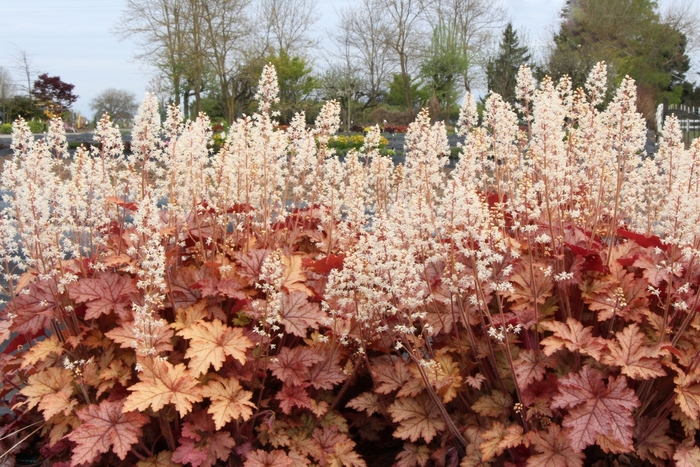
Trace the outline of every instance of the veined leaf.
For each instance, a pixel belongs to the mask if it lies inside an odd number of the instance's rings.
[[[287,332],[303,338],[307,337],[309,328],[318,329],[320,320],[324,318],[325,314],[321,312],[319,304],[308,301],[308,295],[303,292],[296,291],[288,294],[283,292],[280,299],[281,305],[280,315],[281,317],[281,323],[284,325]]]
[[[155,358],[148,358],[139,361],[143,368],[139,374],[140,381],[127,389],[132,392],[127,398],[124,405],[124,411],[130,411],[134,410],[143,411],[150,407],[154,411],[160,410],[167,404],[173,403],[182,417],[192,410],[192,404],[202,400],[202,394],[197,382],[187,370],[183,364],[173,365],[168,362]]]
[[[26,403],[29,409],[31,409],[38,405],[39,409],[43,412],[44,418],[48,421],[52,416],[62,412],[68,414],[70,410],[76,403],[71,397],[73,389],[74,374],[69,370],[64,368],[54,367],[50,367],[34,375],[31,375],[28,379],[28,384],[20,390],[20,393],[28,397]]]
[[[283,450],[273,450],[269,452],[259,449],[258,450],[252,451],[246,454],[246,460],[242,467],[291,467],[294,462]]]
[[[552,400],[552,408],[568,408],[569,412],[564,419],[562,425],[570,429],[570,442],[573,449],[579,451],[594,443],[598,434],[605,435],[618,442],[629,451],[633,450],[632,441],[632,429],[634,422],[632,415],[632,411],[641,405],[633,390],[627,388],[627,381],[625,377],[609,378],[607,388],[600,372],[585,365],[579,374],[570,374],[560,379],[559,384],[559,393]]]
[[[659,351],[655,349],[643,345],[645,336],[639,329],[638,324],[632,324],[620,332],[616,332],[616,342],[608,345],[608,353],[603,355],[602,362],[609,365],[616,365],[621,367],[622,373],[632,378],[643,380],[651,378],[666,376],[666,374],[658,359]]]
[[[227,356],[233,357],[244,365],[246,361],[246,351],[253,347],[253,343],[244,335],[242,328],[232,328],[227,326],[217,318],[211,322],[199,321],[177,333],[190,341],[190,345],[187,350],[185,357],[190,359],[189,368],[195,377],[207,372],[210,365],[216,370],[220,370]]]
[[[22,361],[21,367],[25,368],[30,365],[32,365],[47,358],[54,352],[58,357],[63,353],[64,349],[56,336],[52,334],[52,336],[36,344],[26,352]]]
[[[397,398],[393,404],[388,408],[388,412],[392,415],[393,422],[400,423],[393,435],[401,439],[407,439],[414,443],[421,437],[428,443],[441,431],[445,429],[445,424],[438,409],[428,395],[424,392],[416,397],[402,398]]]
[[[202,388],[202,393],[204,397],[209,397],[212,403],[207,411],[212,415],[217,430],[221,430],[225,424],[232,420],[242,419],[244,421],[248,420],[252,414],[252,409],[256,407],[250,400],[253,394],[249,391],[243,390],[236,378],[216,378],[207,385]]]
[[[148,417],[136,412],[123,412],[123,401],[112,402],[105,400],[98,405],[90,404],[77,412],[82,424],[67,437],[77,443],[71,461],[72,467],[85,463],[90,463],[100,454],[112,450],[120,459],[124,460],[129,452],[133,444],[137,443],[142,433],[141,427],[150,421]]]
[[[87,303],[85,319],[94,319],[103,314],[107,314],[113,311],[124,321],[131,316],[131,300],[130,295],[139,293],[132,278],[109,272],[101,272],[94,278],[83,278],[68,288],[70,298],[79,303]]]
[[[530,456],[527,462],[527,467],[583,467],[584,454],[571,448],[569,441],[570,436],[556,424],[551,424],[547,432],[536,431],[528,433],[531,444],[539,454]]]
[[[692,374],[688,375],[676,368],[678,374],[674,379],[676,396],[675,401],[683,412],[693,420],[700,420],[700,382],[698,376]]]
[[[573,352],[579,351],[590,356],[599,361],[606,344],[605,340],[597,337],[592,337],[592,327],[585,327],[578,321],[573,318],[568,318],[566,323],[555,321],[546,321],[541,323],[542,327],[546,330],[554,332],[554,335],[546,338],[541,341],[545,355],[549,356],[564,347]]]

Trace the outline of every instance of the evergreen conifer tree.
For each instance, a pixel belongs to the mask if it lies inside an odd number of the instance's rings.
[[[508,23],[503,32],[497,55],[488,61],[487,68],[487,77],[488,89],[501,95],[504,100],[508,102],[512,102],[516,99],[514,93],[518,71],[520,66],[529,62],[531,57],[527,45],[521,45],[518,36],[511,23]]]

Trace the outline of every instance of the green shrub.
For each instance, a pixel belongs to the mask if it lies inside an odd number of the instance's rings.
[[[30,120],[32,121],[27,122],[31,132],[34,133],[42,133],[46,131],[46,123],[42,121],[34,120]]]
[[[0,134],[11,134],[12,130],[12,125],[9,123],[4,124],[0,125]]]

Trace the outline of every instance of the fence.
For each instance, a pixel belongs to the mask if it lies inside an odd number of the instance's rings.
[[[669,105],[659,104],[659,112],[662,112],[663,118],[674,114],[678,119],[683,135],[683,139],[687,148],[694,139],[700,137],[700,107],[690,106],[686,105],[668,104]],[[657,113],[657,127],[660,127],[659,122],[659,113]]]

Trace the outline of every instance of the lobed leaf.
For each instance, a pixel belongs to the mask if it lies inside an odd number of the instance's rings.
[[[64,349],[57,337],[54,335],[49,338],[43,340],[34,345],[26,352],[22,361],[21,367],[25,368],[28,366],[33,365],[48,358],[52,354],[59,356],[63,353]]]
[[[68,414],[77,401],[72,400],[74,375],[70,370],[64,368],[54,367],[50,367],[42,371],[29,377],[27,385],[20,389],[20,393],[28,398],[26,403],[29,409],[38,406],[43,413],[44,419],[48,421],[53,416],[62,412]]]
[[[394,432],[395,437],[416,442],[419,438],[423,438],[427,444],[441,431],[445,429],[445,423],[442,418],[438,409],[426,393],[422,393],[416,397],[402,398],[398,398],[389,406],[388,411],[392,417],[393,421],[400,424]]]
[[[215,370],[219,370],[229,355],[244,365],[246,361],[246,351],[253,347],[253,343],[245,336],[241,328],[232,328],[227,326],[217,318],[210,322],[196,322],[188,327],[181,330],[177,334],[191,341],[185,355],[190,361],[188,366],[194,377],[198,376],[207,372],[211,365]]]
[[[594,443],[597,435],[607,436],[619,443],[628,451],[633,450],[632,441],[632,429],[634,422],[632,411],[641,405],[633,390],[627,388],[627,381],[625,377],[609,378],[607,388],[600,372],[585,365],[579,374],[570,374],[560,379],[559,384],[559,393],[552,400],[552,408],[568,408],[569,412],[564,418],[562,425],[570,429],[570,440],[572,448],[579,451]]]
[[[124,460],[131,449],[132,445],[137,443],[142,434],[142,428],[150,419],[144,415],[132,411],[123,412],[124,400],[112,402],[105,400],[98,405],[90,404],[76,413],[82,424],[67,437],[76,443],[71,460],[72,467],[85,463],[90,463],[100,454],[112,450],[120,459]]]
[[[282,293],[280,298],[281,306],[280,312],[281,322],[285,327],[286,331],[292,334],[303,338],[307,337],[309,328],[318,329],[320,321],[325,318],[325,314],[321,312],[319,303],[313,303],[308,301],[308,295],[303,292],[296,291],[291,293]]]
[[[282,450],[273,450],[269,452],[259,449],[248,453],[247,452],[246,459],[242,467],[291,467],[294,461]]]
[[[599,361],[606,344],[606,340],[592,336],[592,327],[585,327],[578,321],[573,318],[567,318],[566,323],[555,321],[545,321],[540,324],[546,330],[554,332],[554,335],[543,339],[540,343],[543,347],[544,355],[550,356],[560,349],[565,348],[573,352],[578,351],[588,355]]]
[[[402,451],[396,456],[396,467],[425,467],[429,461],[431,452],[427,446],[423,445],[416,445],[412,443],[404,443]]]
[[[210,398],[211,402],[208,411],[212,416],[217,430],[222,429],[230,420],[239,420],[246,421],[251,417],[255,406],[250,400],[253,394],[249,391],[243,390],[237,379],[232,377],[227,379],[219,378],[215,378],[202,388],[202,396]]]
[[[142,369],[139,375],[139,382],[127,388],[131,392],[124,403],[124,411],[136,410],[141,411],[150,408],[154,411],[158,411],[171,402],[182,417],[192,410],[192,404],[202,400],[202,393],[198,383],[187,370],[183,364],[173,365],[157,358],[149,358],[141,360]]]
[[[551,424],[547,432],[537,431],[527,433],[533,447],[539,454],[531,455],[527,461],[527,467],[582,467],[584,457],[583,453],[573,449],[570,444],[570,434],[562,430],[560,426],[556,424]]]
[[[94,278],[83,278],[75,284],[71,284],[68,290],[70,298],[79,303],[87,303],[85,319],[95,319],[104,314],[108,314],[113,311],[123,320],[129,319],[131,312],[131,295],[138,293],[135,282],[131,277],[109,272],[101,272]]]
[[[638,324],[632,324],[620,332],[616,332],[616,342],[609,344],[607,350],[607,354],[603,355],[602,362],[606,364],[620,366],[622,373],[632,378],[643,380],[658,377],[662,377],[667,374],[659,362],[658,358],[660,351],[643,345],[645,336],[639,329]]]

